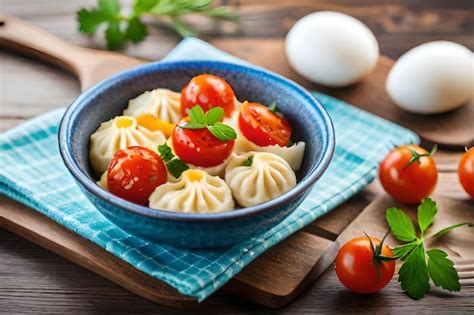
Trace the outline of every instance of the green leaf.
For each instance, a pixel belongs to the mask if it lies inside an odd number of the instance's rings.
[[[85,33],[93,35],[101,24],[107,21],[107,17],[100,11],[95,9],[89,10],[85,9],[81,9],[81,10],[77,12],[77,18],[79,25],[79,32]]]
[[[212,107],[206,114],[206,118],[207,124],[211,125],[217,122],[221,121],[221,120],[224,116],[224,111],[222,107]]]
[[[116,17],[120,12],[120,6],[118,2],[118,0],[99,0],[99,5],[98,7],[101,12],[110,19]]]
[[[173,17],[171,20],[171,23],[176,32],[180,34],[183,37],[191,36],[195,36],[196,34],[192,29],[178,18],[177,17]]]
[[[172,151],[170,147],[165,143],[163,144],[158,146],[158,151],[160,155],[160,156],[168,170],[175,178],[179,178],[183,172],[189,168],[185,162],[176,157],[175,156]]]
[[[250,155],[242,164],[242,166],[250,167],[252,165],[253,161],[254,155]]]
[[[437,207],[436,202],[435,202],[429,198],[424,198],[423,202],[419,205],[418,210],[417,217],[418,215],[418,224],[422,233],[424,233],[427,228],[433,223],[434,216],[436,215],[437,211]]]
[[[461,223],[449,226],[435,233],[432,237],[439,237],[456,228],[467,225],[469,226],[470,224],[466,222],[467,223]]]
[[[387,221],[390,227],[392,232],[397,239],[401,241],[410,242],[416,239],[415,230],[413,224],[408,216],[400,209],[394,207],[387,209],[386,216]]]
[[[460,291],[461,289],[459,280],[459,276],[456,269],[454,268],[454,264],[451,260],[447,258],[448,255],[444,251],[437,249],[434,249],[427,251],[428,258],[428,271],[431,278],[434,284],[438,287],[451,291]]]
[[[189,169],[188,165],[183,161],[177,158],[174,158],[165,164],[168,170],[175,178],[179,178],[184,171],[188,169]]]
[[[202,125],[204,125],[205,126],[200,128],[204,128],[207,123],[205,114],[201,106],[197,105],[189,109],[188,113],[191,123]]]
[[[140,13],[149,11],[160,1],[158,0],[136,0],[134,4],[133,11],[135,15],[140,15]]]
[[[129,20],[128,25],[126,31],[126,37],[134,43],[138,43],[142,41],[148,34],[147,28],[145,24],[144,24],[137,18],[132,18],[134,19]]]
[[[295,144],[290,138],[286,147],[290,147],[294,145]]]
[[[399,271],[399,281],[403,290],[407,292],[409,296],[415,299],[420,299],[430,290],[428,270],[426,265],[423,244],[419,244],[408,256]]]
[[[165,143],[163,144],[158,146],[158,149],[157,147],[160,156],[164,163],[166,163],[171,160],[175,157],[173,153],[172,154],[172,149]]]
[[[124,32],[121,30],[120,23],[119,21],[110,21],[105,33],[107,42],[108,49],[115,50],[120,48],[124,45],[126,41],[126,37]]]
[[[224,142],[229,140],[233,140],[237,138],[237,134],[233,128],[229,126],[219,122],[216,123],[212,125],[207,126],[208,129],[215,137]]]
[[[184,125],[179,125],[180,128],[187,129],[201,129],[206,128],[207,125],[205,124],[200,124],[191,122]]]
[[[402,260],[402,261],[405,260],[406,256],[418,245],[414,242],[412,243],[410,243],[399,246],[392,249],[394,256]]]

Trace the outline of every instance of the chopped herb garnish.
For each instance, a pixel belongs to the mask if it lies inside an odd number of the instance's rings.
[[[216,107],[212,108],[205,114],[203,110],[200,105],[196,105],[188,111],[188,115],[190,119],[190,122],[183,126],[178,126],[185,129],[201,129],[206,128],[218,139],[223,142],[236,139],[237,137],[236,131],[230,126],[222,123],[220,121],[224,116],[224,110],[220,107]]]
[[[294,143],[290,138],[288,141],[287,147],[290,147],[294,145]]]
[[[179,178],[183,172],[189,168],[186,163],[175,156],[172,152],[171,148],[165,143],[166,144],[159,145],[158,147],[158,151],[164,163],[168,170],[175,178]]]
[[[432,224],[437,211],[437,204],[429,198],[425,198],[419,207],[417,216],[420,235],[416,236],[415,227],[408,216],[401,209],[395,208],[391,208],[387,209],[386,216],[387,221],[394,236],[405,244],[394,248],[393,251],[396,257],[402,260],[403,264],[399,271],[399,281],[403,290],[407,292],[409,296],[415,299],[420,299],[430,290],[430,286],[429,282],[430,278],[435,286],[451,291],[460,291],[461,287],[460,285],[458,272],[454,267],[454,263],[448,258],[446,253],[439,249],[426,250],[424,235],[426,231]],[[432,235],[432,237],[438,237],[448,232],[453,229],[465,225],[469,223],[462,223],[450,226],[443,229]]]
[[[254,155],[250,155],[242,164],[242,166],[250,167],[252,165],[253,161]]]

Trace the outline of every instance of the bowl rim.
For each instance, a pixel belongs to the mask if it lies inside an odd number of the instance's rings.
[[[223,221],[246,218],[263,214],[287,203],[301,195],[316,182],[327,168],[332,158],[335,148],[335,134],[333,124],[326,110],[315,97],[299,85],[279,75],[259,67],[219,61],[196,60],[188,61],[164,61],[148,63],[119,72],[97,83],[80,94],[66,110],[60,123],[58,135],[60,154],[68,170],[79,184],[94,196],[123,210],[139,215],[156,219],[179,221],[205,222],[214,221]],[[320,163],[311,167],[305,177],[291,189],[282,195],[260,204],[231,211],[214,213],[186,213],[154,209],[133,203],[114,195],[100,187],[81,170],[71,151],[67,140],[69,136],[70,128],[73,122],[71,118],[86,107],[91,96],[109,89],[126,77],[143,75],[143,71],[149,71],[153,72],[175,68],[199,66],[211,69],[223,69],[231,71],[244,71],[254,75],[262,76],[295,91],[303,97],[310,107],[318,113],[324,123],[323,135],[326,148],[322,152]]]

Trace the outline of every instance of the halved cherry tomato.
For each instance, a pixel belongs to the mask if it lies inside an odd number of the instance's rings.
[[[219,165],[231,155],[234,144],[234,140],[231,140],[223,142],[210,133],[207,128],[197,129],[185,129],[179,127],[187,124],[190,118],[185,118],[175,127],[172,136],[172,143],[175,154],[182,160],[195,166],[208,167]]]
[[[474,199],[474,146],[467,151],[467,152],[463,154],[460,160],[458,168],[458,174],[459,180],[462,186],[467,193]]]
[[[278,114],[271,111],[265,106],[261,104],[248,102],[247,101],[242,104],[240,109],[239,120],[239,127],[241,131],[246,138],[259,146],[268,146],[277,144],[282,147],[287,146],[291,137],[292,129],[288,121],[283,117]]]
[[[363,293],[374,293],[386,286],[393,276],[395,268],[395,260],[385,261],[378,260],[372,248],[368,237],[364,236],[355,238],[351,240],[341,247],[336,258],[336,273],[342,284],[354,292]],[[393,254],[390,248],[383,243],[380,255],[392,258]],[[381,240],[371,237],[371,240],[375,248],[379,245]]]
[[[396,200],[402,203],[411,204],[420,203],[423,199],[431,194],[435,188],[438,176],[436,165],[433,159],[426,150],[416,145],[410,145],[394,148],[384,159],[381,163],[379,169],[379,178],[384,190]],[[416,155],[419,157],[409,164],[410,160]]]
[[[132,146],[122,150],[117,151],[109,165],[107,173],[107,180],[108,190],[115,195],[132,202],[144,205],[148,204],[148,199],[152,192],[160,185],[165,183],[167,179],[167,171],[166,167],[158,154],[146,148],[138,146]]]
[[[234,103],[235,95],[231,87],[223,78],[209,74],[203,74],[193,77],[191,80],[183,89],[181,93],[181,112],[184,117],[188,116],[187,111],[196,105],[200,105],[205,112],[214,107],[223,107],[226,117],[231,117],[234,107]]]

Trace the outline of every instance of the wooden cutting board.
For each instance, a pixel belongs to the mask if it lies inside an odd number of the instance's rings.
[[[347,226],[373,198],[373,192],[366,190],[345,203],[326,216],[290,237],[257,258],[228,283],[223,289],[270,307],[280,307],[292,300],[314,279],[318,277],[333,261],[338,242],[334,242]],[[171,287],[144,274],[98,247],[34,211],[9,199],[0,197],[0,226],[24,237],[72,261],[113,281],[139,295],[162,304],[174,306],[191,306],[197,304],[195,300],[180,294]],[[118,71],[147,62],[115,53],[72,46],[55,37],[12,17],[2,16],[0,26],[0,46],[36,56],[64,67],[76,74],[80,81],[83,90],[98,81]],[[366,103],[374,107],[380,106],[379,98],[375,97],[384,93],[379,76],[366,78],[372,87]],[[352,103],[351,98],[356,97],[357,93],[345,95],[345,100]],[[382,60],[378,68],[386,69]],[[245,59],[245,54],[236,54]],[[278,55],[284,56],[281,50]],[[264,66],[264,62],[258,63]]]

